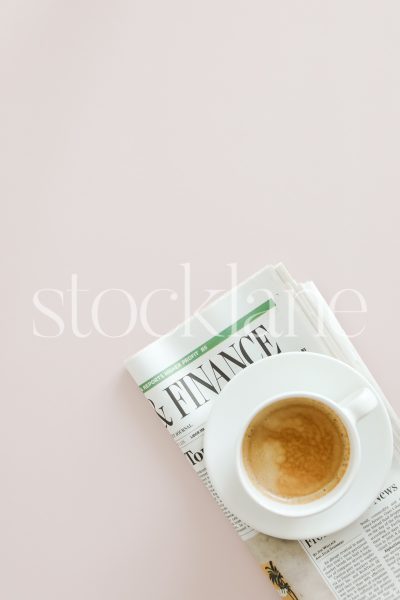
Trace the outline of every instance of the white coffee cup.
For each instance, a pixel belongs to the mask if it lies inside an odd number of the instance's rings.
[[[361,446],[358,428],[358,422],[378,405],[378,399],[371,389],[365,387],[345,398],[338,403],[326,397],[302,391],[273,397],[260,404],[257,408],[248,418],[241,429],[238,437],[236,451],[236,466],[239,479],[245,491],[249,495],[262,507],[276,514],[291,517],[304,517],[323,511],[337,502],[348,490],[353,482],[361,462]],[[337,485],[323,496],[306,503],[298,504],[285,502],[263,493],[251,480],[244,465],[242,447],[245,433],[249,425],[259,412],[274,403],[290,398],[310,398],[328,406],[340,419],[345,426],[348,434],[350,445],[350,457],[348,466],[344,475]]]

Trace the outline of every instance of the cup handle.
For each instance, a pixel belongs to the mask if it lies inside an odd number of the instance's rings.
[[[341,406],[347,413],[351,417],[354,422],[357,422],[371,412],[378,404],[378,399],[376,394],[369,388],[366,387],[347,396],[341,404]]]

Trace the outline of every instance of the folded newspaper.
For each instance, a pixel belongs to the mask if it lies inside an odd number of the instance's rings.
[[[152,405],[162,424],[171,434],[187,460],[210,491],[281,597],[311,600],[400,600],[400,421],[313,282],[298,285],[282,264],[266,267],[218,299],[170,333],[152,343],[126,361],[126,367]],[[226,383],[255,360],[266,358],[272,354],[299,350],[318,352],[338,358],[354,367],[370,380],[385,403],[394,430],[394,455],[392,467],[385,484],[367,512],[357,521],[338,532],[321,538],[293,541],[281,540],[255,531],[230,512],[212,488],[204,465],[203,436],[212,403]]]

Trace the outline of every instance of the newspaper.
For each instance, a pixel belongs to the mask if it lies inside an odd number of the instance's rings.
[[[282,265],[266,267],[214,302],[170,333],[157,340],[126,361],[126,367],[152,405],[162,425],[173,437],[188,462],[195,470],[258,562],[281,597],[296,599],[383,600],[400,599],[400,465],[399,420],[317,289],[312,283],[298,284]],[[211,485],[204,463],[203,434],[212,403],[226,384],[239,372],[257,360],[266,359],[273,354],[300,350],[318,352],[339,358],[361,371],[374,385],[386,404],[393,425],[395,450],[392,468],[386,483],[377,499],[360,520],[337,533],[320,539],[292,541],[278,539],[255,531],[230,512]]]

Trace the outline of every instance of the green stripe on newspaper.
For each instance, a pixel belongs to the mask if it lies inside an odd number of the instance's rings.
[[[236,322],[193,350],[182,358],[161,371],[157,374],[149,379],[139,386],[143,392],[150,390],[162,381],[200,357],[228,338],[258,317],[265,313],[276,305],[271,298],[242,317]]]

